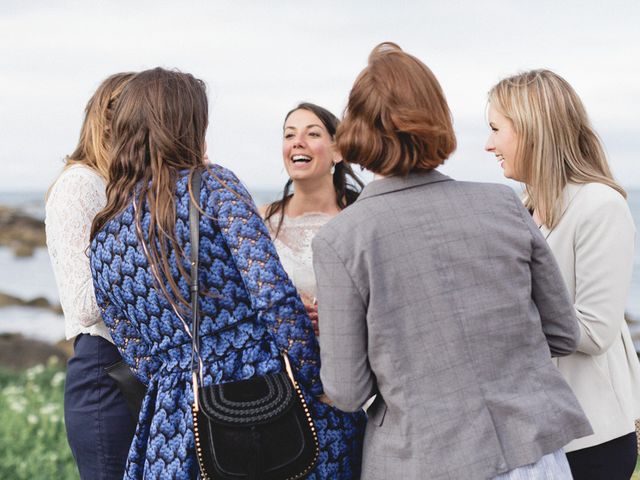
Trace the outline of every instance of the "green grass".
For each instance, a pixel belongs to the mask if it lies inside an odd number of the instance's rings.
[[[63,392],[65,375],[64,368],[53,357],[47,365],[39,365],[19,373],[0,369],[0,478],[20,480],[75,480],[79,478],[72,455],[67,443],[63,415]]]

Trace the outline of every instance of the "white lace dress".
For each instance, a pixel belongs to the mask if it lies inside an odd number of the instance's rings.
[[[113,343],[110,334],[102,320],[100,311],[96,302],[88,255],[89,251],[91,225],[95,215],[106,205],[105,181],[91,169],[81,165],[74,165],[65,170],[56,181],[49,194],[45,208],[45,222],[47,245],[65,319],[65,335],[68,340],[82,333],[100,336]]]
[[[296,287],[304,303],[312,303],[316,295],[316,283],[312,261],[311,241],[320,228],[332,218],[330,214],[318,213],[309,213],[296,217],[284,216],[283,222],[277,238],[274,237],[280,217],[278,213],[272,216],[267,223],[272,238],[282,265]]]

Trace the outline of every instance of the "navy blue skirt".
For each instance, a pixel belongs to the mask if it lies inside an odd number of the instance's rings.
[[[65,386],[64,407],[67,437],[82,480],[101,480],[122,479],[130,445],[135,431],[136,421],[132,416],[117,385],[105,372],[105,368],[121,360],[121,356],[114,345],[101,337],[82,334],[76,338],[74,345],[74,354],[68,363]]]

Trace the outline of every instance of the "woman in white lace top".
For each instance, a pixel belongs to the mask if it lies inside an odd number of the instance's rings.
[[[262,208],[263,214],[284,268],[297,288],[317,331],[317,308],[315,304],[316,286],[312,263],[311,242],[318,230],[334,216],[356,200],[363,183],[358,179],[349,165],[343,161],[334,146],[334,138],[339,121],[331,112],[315,104],[301,103],[286,115],[283,130],[283,155],[284,165],[289,177],[281,199]]]
[[[135,422],[115,382],[106,375],[105,368],[118,362],[121,358],[102,319],[96,302],[88,256],[89,238],[93,218],[106,204],[105,186],[108,175],[108,161],[107,144],[110,120],[114,102],[134,74],[122,73],[107,78],[99,87],[88,103],[78,145],[75,151],[67,157],[65,167],[48,192],[46,203],[46,227],[47,245],[65,318],[66,339],[74,339],[74,355],[68,362],[64,402],[65,418],[68,440],[82,479],[122,479],[127,454],[135,428]]]

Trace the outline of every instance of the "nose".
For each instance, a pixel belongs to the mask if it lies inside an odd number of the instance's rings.
[[[491,136],[488,137],[490,138],[488,138],[484,148],[486,152],[494,152],[495,150],[495,146],[492,140]]]
[[[293,140],[293,148],[303,148],[305,145],[304,139],[302,135],[297,135]]]

